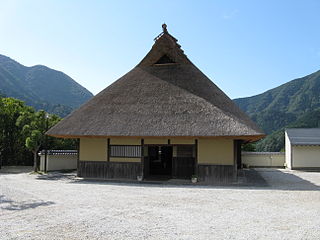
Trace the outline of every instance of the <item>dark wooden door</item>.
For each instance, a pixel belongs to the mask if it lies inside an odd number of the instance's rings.
[[[173,177],[180,179],[191,179],[191,177],[194,173],[194,167],[195,159],[193,158],[181,157],[177,157],[173,159]]]
[[[185,179],[190,179],[193,174],[195,174],[194,172],[195,168],[194,145],[183,145],[179,146],[178,144],[177,148],[177,152],[176,157],[173,158],[173,176],[174,178]]]

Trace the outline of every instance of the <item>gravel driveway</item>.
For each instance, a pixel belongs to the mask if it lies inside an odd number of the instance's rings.
[[[73,174],[62,174],[52,173],[46,176],[31,175],[27,173],[14,174],[10,173],[0,173],[0,239],[117,239],[259,239],[320,239],[320,172],[304,172],[269,169],[255,169],[268,183],[262,187],[222,187],[184,186],[145,184],[127,184],[111,183],[100,181],[87,181],[76,179]]]

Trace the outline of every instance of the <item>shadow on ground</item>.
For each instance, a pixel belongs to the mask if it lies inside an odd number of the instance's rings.
[[[40,201],[22,202],[15,202],[9,199],[5,198],[5,196],[4,195],[0,195],[0,209],[13,211],[17,211],[29,209],[33,209],[42,206],[48,206],[56,203],[53,202],[51,201]]]
[[[294,171],[287,170],[271,169],[266,169],[261,168],[257,169],[250,169],[249,175],[254,175],[258,174],[264,179],[267,184],[269,188],[277,190],[300,191],[320,191],[320,181],[316,184],[308,180],[313,173],[319,175],[318,178],[320,180],[320,173],[318,172]],[[304,179],[300,176],[298,175],[304,175]],[[249,176],[248,179],[252,179]]]
[[[39,175],[37,175],[37,179],[40,180],[74,180],[76,177],[76,172],[74,171],[69,172],[71,171],[63,172],[56,171],[52,172],[49,172],[45,174]]]
[[[161,187],[206,188],[221,188],[244,189],[266,189],[277,190],[300,191],[320,191],[320,181],[318,186],[302,177],[298,176],[297,172],[291,171],[287,171],[276,169],[268,169],[260,168],[258,169],[244,169],[239,172],[238,181],[230,184],[218,185],[211,185],[199,183],[197,184],[193,184],[188,180],[177,180],[155,181],[147,181],[139,182],[134,180],[120,179],[108,179],[104,180],[96,179],[84,179],[76,177],[76,172],[52,172],[42,175],[38,175],[36,179],[41,180],[64,180],[71,184],[89,184],[112,185],[140,187]],[[300,171],[300,175],[302,173],[308,173]]]
[[[0,169],[0,174],[13,174],[28,173],[33,171],[32,166],[2,166]]]

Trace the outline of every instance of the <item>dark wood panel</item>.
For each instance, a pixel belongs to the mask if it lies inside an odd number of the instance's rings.
[[[141,163],[119,162],[108,162],[86,161],[79,161],[79,167],[78,169],[80,177],[89,178],[112,179],[129,179],[136,180],[137,176],[141,174]],[[210,184],[229,183],[234,180],[235,174],[234,167],[231,165],[212,165],[198,164],[198,175],[199,181],[204,182]],[[176,178],[183,178],[190,179],[194,172],[194,158],[174,158],[174,167],[173,171]]]
[[[234,155],[236,167],[238,169],[242,169],[242,161],[241,150],[242,142],[244,141],[240,140],[234,140]]]
[[[106,178],[106,173],[108,165],[108,163],[107,162],[89,161],[79,161],[79,175],[80,177],[95,178]]]
[[[136,180],[138,175],[141,175],[141,163],[123,162],[110,162],[109,165],[108,174],[108,178],[123,179],[134,179]]]
[[[143,163],[144,162],[143,170],[143,174],[145,178],[149,177],[150,173],[150,164],[149,159],[148,157],[144,157]]]
[[[234,181],[235,173],[234,166],[230,165],[212,165],[198,164],[198,173],[199,181],[207,183],[217,184],[222,183],[229,183],[233,181]]]
[[[112,179],[137,179],[137,175],[141,175],[141,164],[139,163],[125,162],[112,162],[86,161],[80,161],[79,164],[79,169],[78,169],[80,177],[89,178]]]
[[[191,176],[196,173],[194,173],[195,168],[194,167],[195,163],[195,159],[191,157],[177,157],[173,158],[173,165],[172,174],[174,178],[185,179],[191,179]]]

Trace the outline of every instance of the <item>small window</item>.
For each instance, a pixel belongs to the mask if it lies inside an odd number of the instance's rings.
[[[110,145],[110,157],[114,157],[133,158],[140,158],[141,156],[141,146],[137,145]]]
[[[166,55],[164,55],[154,64],[170,64],[175,63],[173,60]]]

